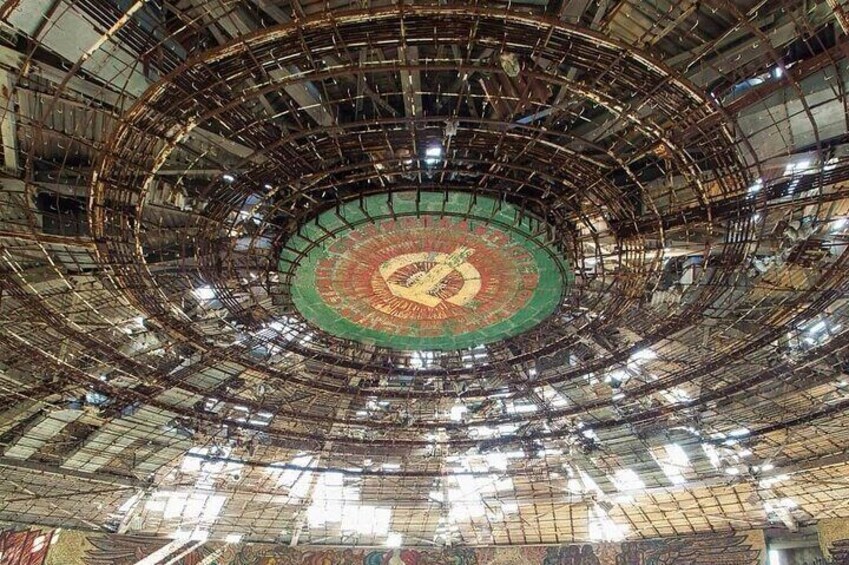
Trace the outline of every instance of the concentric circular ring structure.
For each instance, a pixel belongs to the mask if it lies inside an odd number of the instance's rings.
[[[49,525],[104,525],[172,535],[184,520],[158,508],[182,496],[222,496],[219,516],[203,526],[213,539],[247,531],[254,540],[293,544],[384,545],[395,532],[411,544],[484,545],[584,542],[612,533],[637,539],[789,523],[802,526],[845,515],[847,379],[849,163],[845,34],[830,2],[666,1],[370,4],[356,8],[308,2],[134,2],[128,11],[104,0],[62,3],[33,21],[30,0],[0,11],[13,36],[4,46],[9,108],[0,119],[6,173],[0,184],[0,391],[6,403],[0,418],[0,521],[20,516]],[[352,527],[352,516],[388,516],[386,528]],[[102,508],[65,493],[113,492]]]
[[[332,80],[349,72],[343,64],[315,66],[310,73],[279,77],[266,86],[247,90],[229,102],[226,83],[200,90],[192,88],[209,74],[236,79],[253,66],[244,57],[255,58],[259,65],[305,57],[302,40],[308,44],[313,61],[341,38],[352,45],[367,41],[362,34],[371,22],[387,23],[367,32],[368,40],[378,44],[403,34],[430,39],[432,17],[445,23],[440,41],[461,42],[472,33],[483,48],[496,40],[521,45],[527,35],[550,34],[545,46],[520,54],[555,59],[570,49],[591,75],[593,66],[624,57],[622,74],[610,83],[574,84],[554,68],[527,70],[529,84],[540,90],[559,88],[616,114],[651,152],[670,151],[670,166],[692,182],[696,195],[706,190],[692,156],[702,142],[717,164],[718,181],[710,190],[733,192],[749,184],[724,122],[714,119],[710,128],[698,128],[689,135],[690,152],[676,152],[678,140],[664,136],[657,119],[685,114],[695,125],[716,112],[711,103],[682,81],[671,80],[661,65],[631,53],[607,39],[563,25],[495,10],[461,7],[421,8],[400,18],[394,9],[336,14],[332,24],[322,19],[271,29],[251,37],[243,47],[224,47],[210,51],[150,89],[115,131],[111,144],[119,150],[104,160],[94,191],[95,201],[140,199],[135,214],[143,210],[144,196],[158,169],[171,157],[176,146],[202,123],[226,123],[227,129],[255,137],[257,149],[206,188],[207,207],[199,221],[199,267],[235,320],[254,328],[294,314],[298,308],[269,309],[257,303],[250,310],[228,295],[249,290],[231,288],[218,266],[222,252],[207,243],[217,241],[222,224],[249,225],[263,237],[250,237],[230,248],[232,280],[248,281],[273,269],[273,251],[287,235],[280,223],[306,224],[319,212],[313,207],[330,196],[343,200],[360,186],[391,180],[393,189],[463,191],[494,156],[491,150],[507,151],[526,146],[524,158],[543,165],[537,169],[509,160],[483,176],[493,187],[476,188],[471,194],[505,193],[514,206],[538,216],[551,231],[551,242],[576,265],[585,264],[584,249],[576,245],[582,237],[578,224],[602,212],[612,224],[622,224],[622,263],[647,283],[657,277],[664,235],[658,230],[653,248],[646,248],[648,231],[664,229],[662,225],[641,226],[635,220],[638,210],[652,211],[652,201],[622,199],[607,171],[620,168],[627,176],[629,169],[619,157],[565,134],[520,124],[499,130],[495,122],[469,116],[438,116],[382,117],[286,134],[269,122],[253,123],[237,110],[249,100],[283,88],[302,88],[306,80]],[[613,292],[588,292],[567,316],[571,325],[602,324],[627,304],[637,300],[630,279],[610,280]],[[96,205],[94,227],[105,257],[138,256],[145,243],[135,221],[102,222]],[[177,317],[154,279],[143,273],[146,283],[128,285],[138,302],[174,331],[193,340],[203,339]],[[616,100],[615,89],[648,77],[657,83],[658,112],[649,120],[631,112]],[[563,330],[542,324],[521,334],[518,359],[562,348]],[[311,349],[336,342],[329,352],[339,364],[359,366],[358,356],[337,337],[331,334],[299,344]],[[450,157],[433,166],[432,158],[410,159],[414,148],[411,144],[442,147]],[[150,150],[147,170],[119,159],[122,147]],[[134,197],[109,179],[140,175],[147,179]],[[436,58],[426,64],[430,73],[450,73],[457,62]],[[504,72],[500,64],[481,62],[473,69],[483,75]],[[278,303],[288,302],[286,284],[276,289]],[[446,120],[459,126],[457,134],[446,138]],[[590,187],[581,204],[567,196],[581,192]],[[367,70],[376,73],[395,64],[373,64]],[[343,155],[362,155],[358,162],[334,157],[341,151]],[[596,59],[577,56],[582,48],[598,54]],[[659,336],[682,329],[674,321]],[[293,184],[307,186],[303,191],[284,188]],[[600,313],[591,323],[586,312]],[[126,248],[127,236],[138,243]],[[113,236],[99,230],[108,224]],[[337,162],[327,169],[327,159]]]
[[[335,336],[402,350],[444,350],[472,348],[516,335],[536,326],[560,307],[570,272],[562,259],[534,234],[549,231],[533,218],[523,218],[520,208],[485,197],[475,197],[467,193],[408,193],[391,196],[379,194],[320,214],[287,241],[281,254],[280,272],[293,271],[290,284],[294,306],[308,321]]]

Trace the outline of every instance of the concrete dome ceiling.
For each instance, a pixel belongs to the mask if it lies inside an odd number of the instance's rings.
[[[217,537],[239,534],[256,541],[381,544],[392,534],[418,545],[544,543],[657,536],[781,524],[791,528],[849,512],[833,502],[849,498],[845,413],[849,405],[847,232],[849,228],[846,16],[839,2],[563,0],[493,3],[176,2],[25,1],[4,3],[0,61],[5,109],[0,124],[5,170],[0,189],[0,395],[1,520],[169,534],[190,522]]]

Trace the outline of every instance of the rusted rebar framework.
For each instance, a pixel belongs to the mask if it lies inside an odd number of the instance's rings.
[[[391,528],[411,544],[547,543],[591,539],[601,524],[617,524],[632,537],[648,537],[784,523],[789,527],[847,513],[846,409],[849,405],[846,236],[849,225],[846,37],[827,2],[684,1],[531,3],[368,3],[364,6],[248,1],[113,4],[105,0],[59,1],[38,15],[24,1],[4,3],[5,43],[0,49],[5,107],[0,125],[6,170],[0,194],[2,416],[0,420],[0,520],[171,533],[187,520],[185,510],[166,512],[155,501],[175,493],[226,497],[209,531],[297,543],[383,543],[386,531],[354,531],[315,509],[390,508]],[[371,196],[455,192],[508,202],[532,220],[575,270],[575,279],[558,311],[528,332],[469,351],[399,351],[361,344],[314,328],[293,306],[289,286],[300,261],[279,261],[288,241],[323,213]]]

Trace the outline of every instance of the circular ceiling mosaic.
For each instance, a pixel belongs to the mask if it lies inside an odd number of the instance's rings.
[[[524,332],[550,316],[561,303],[572,275],[566,262],[557,251],[540,239],[546,231],[538,220],[522,214],[518,208],[502,201],[455,192],[393,195],[375,195],[323,213],[290,238],[281,254],[280,271],[289,274],[291,297],[296,308],[310,323],[335,336],[394,349],[436,350],[461,349],[488,343]]]

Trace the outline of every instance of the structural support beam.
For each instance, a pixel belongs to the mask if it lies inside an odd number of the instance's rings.
[[[410,71],[406,70],[400,70],[400,76],[404,98],[405,109],[407,116],[420,116],[422,111],[421,86],[421,80],[419,70]],[[418,47],[403,44],[399,49],[400,59],[405,61],[410,65],[414,67],[418,65]]]
[[[19,161],[18,154],[19,148],[17,136],[17,122],[14,97],[15,87],[15,81],[13,75],[8,71],[0,70],[0,104],[2,104],[2,117],[0,117],[0,139],[3,145],[4,167],[7,174],[18,177],[19,171]]]
[[[66,469],[47,464],[4,457],[0,457],[0,468],[8,468],[30,472],[34,474],[47,475],[53,475],[59,477],[72,477],[76,479],[81,479],[89,481],[114,485],[120,485],[128,487],[144,487],[143,483],[137,479],[123,476],[99,472],[86,473],[70,469]]]

